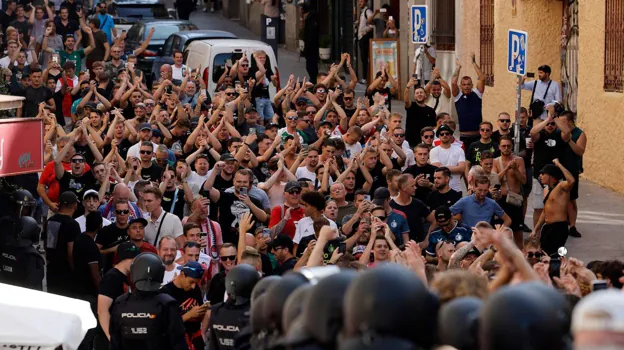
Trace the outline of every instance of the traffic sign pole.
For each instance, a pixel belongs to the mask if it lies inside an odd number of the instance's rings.
[[[518,74],[517,79],[518,77],[517,92],[517,97],[516,120],[514,126],[514,154],[519,156],[520,150],[520,112],[522,105],[521,97],[522,85],[522,80],[523,76]]]

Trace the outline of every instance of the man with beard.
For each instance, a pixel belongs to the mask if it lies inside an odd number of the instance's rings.
[[[459,122],[460,135],[460,139],[465,145],[469,145],[473,142],[479,140],[479,125],[482,121],[482,97],[485,90],[485,76],[476,62],[475,54],[471,52],[472,65],[478,77],[477,87],[473,89],[473,80],[468,76],[461,77],[461,90],[458,85],[458,82],[461,66],[458,59],[456,59],[456,69],[452,78],[451,88],[455,103]]]
[[[296,179],[304,178],[308,179],[312,181],[316,181],[316,175],[315,171],[319,164],[319,154],[318,149],[314,148],[309,148],[307,156],[305,160],[305,165],[297,168],[295,175]]]
[[[425,202],[434,187],[434,174],[437,168],[429,163],[429,148],[426,144],[420,143],[415,148],[415,157],[416,164],[405,169],[403,173],[412,175],[416,180],[416,191],[414,196],[421,201]]]
[[[543,65],[538,68],[538,79],[526,82],[524,76],[521,82],[523,90],[533,90],[530,103],[533,104],[534,101],[539,100],[543,101],[547,105],[555,101],[562,101],[562,94],[558,83],[550,79],[551,69],[548,65]],[[543,120],[547,118],[548,114],[547,110],[543,109],[541,115],[533,115],[533,118],[539,118]]]
[[[92,18],[89,23],[89,27],[93,33],[94,43],[94,50],[87,54],[87,69],[91,69],[93,63],[97,61],[107,61],[110,53],[110,45],[108,39],[106,35],[100,28],[101,24],[99,18]],[[81,19],[82,25],[86,26],[83,19]]]
[[[451,174],[449,169],[445,167],[440,167],[435,170],[434,175],[434,184],[435,190],[428,195],[425,202],[430,209],[434,209],[443,206],[449,207],[456,203],[460,199],[462,198],[462,192],[453,190],[449,185]]]
[[[81,232],[86,232],[86,216],[90,213],[98,211],[100,203],[100,198],[98,193],[96,190],[90,189],[84,193],[82,202],[85,210],[83,215],[82,215],[74,220],[80,225]],[[104,218],[102,220],[102,227],[109,226],[112,222]],[[95,170],[98,166],[103,167],[103,164],[93,165]]]
[[[125,61],[121,60],[122,51],[121,47],[115,45],[110,48],[110,54],[111,58],[110,61],[106,62],[104,66],[104,72],[108,73],[109,77],[117,77],[119,70],[122,70],[126,68]]]
[[[64,42],[65,50],[59,51],[61,62],[61,66],[64,66],[65,62],[70,61],[74,63],[76,68],[76,71],[81,72],[82,70],[82,59],[92,52],[95,47],[95,43],[94,41],[93,34],[90,28],[83,28],[83,31],[87,33],[89,40],[89,46],[83,49],[75,50],[76,40],[73,35],[66,36]],[[47,50],[48,41],[43,39],[42,48],[43,50]]]
[[[454,246],[462,242],[470,242],[472,237],[472,228],[454,219],[450,210],[447,206],[441,206],[435,209],[435,217],[437,228],[431,231],[431,232],[426,243],[426,251],[428,260],[434,260],[433,258],[438,257],[438,250],[437,245],[441,242],[451,242]],[[448,265],[448,259],[446,259],[446,265]]]
[[[90,171],[85,171],[86,160],[83,155],[77,153],[72,156],[70,160],[71,164],[71,172],[65,170],[62,162],[66,155],[73,146],[74,142],[74,138],[70,138],[69,142],[65,146],[58,154],[54,161],[55,163],[55,174],[60,186],[60,193],[67,191],[71,191],[79,198],[81,198],[86,190],[91,189],[95,189],[95,179],[93,175]],[[83,213],[84,209],[80,203],[75,214],[79,215]],[[76,133],[77,138],[81,136]]]
[[[106,36],[109,44],[113,44],[113,38],[117,36],[117,31],[114,24],[114,21],[111,15],[107,14],[107,6],[105,1],[100,1],[97,8],[98,13],[97,17],[100,25],[99,28]]]
[[[404,92],[404,100],[407,117],[406,118],[406,139],[412,148],[420,142],[420,132],[424,127],[428,126],[432,127],[436,125],[436,113],[434,109],[426,104],[427,93],[423,87],[416,87],[414,91],[414,102],[412,102],[410,95],[410,88],[416,84],[417,79],[412,77],[409,81]]]
[[[522,189],[522,185],[526,183],[527,179],[524,162],[523,158],[513,155],[513,140],[507,135],[501,137],[499,147],[501,156],[494,160],[493,171],[498,174],[498,177],[502,183],[501,190],[502,195],[498,202],[506,213],[510,216],[512,223],[510,227],[513,231],[514,239],[518,247],[522,249],[523,239],[523,232],[522,227],[524,220],[522,213],[521,199],[517,204],[511,204],[507,202],[508,196],[513,196],[517,198],[521,198]]]
[[[137,218],[129,222],[127,229],[127,233],[130,241],[139,249],[141,253],[148,252],[158,254],[157,249],[152,245],[144,240],[145,236],[145,228],[147,225],[147,220],[141,218]]]
[[[147,123],[142,123],[138,128],[138,142],[132,146],[128,150],[127,157],[131,157],[140,158],[140,150],[142,142],[146,142],[147,141],[151,142],[154,150],[159,146],[151,141],[153,133],[152,129],[151,124]],[[139,112],[139,106],[143,103],[139,103],[136,107],[135,112]],[[145,107],[143,104],[142,109],[142,113],[146,112],[145,111]]]
[[[304,210],[300,205],[302,190],[301,185],[296,181],[288,181],[284,188],[284,203],[274,207],[271,212],[270,221],[268,226],[271,230],[271,237],[274,237],[280,234],[284,234],[294,238],[299,221],[304,217]]]
[[[475,227],[478,222],[483,221],[487,223],[491,222],[495,215],[499,218],[503,220],[503,225],[509,227],[511,224],[511,219],[494,200],[486,196],[490,191],[490,182],[488,178],[484,176],[478,176],[475,181],[475,189],[472,195],[462,198],[450,207],[452,213],[457,218],[467,225]]]
[[[431,164],[438,167],[446,166],[451,173],[450,187],[457,191],[461,191],[461,176],[464,174],[466,166],[466,161],[464,152],[461,148],[453,146],[453,129],[444,123],[437,129],[437,134],[440,138],[441,144],[433,148],[430,152]]]
[[[163,286],[172,281],[179,272],[178,268],[180,265],[175,262],[177,248],[175,239],[169,236],[163,236],[158,244],[158,254],[162,261],[165,266],[165,272],[162,284]]]
[[[448,241],[444,240],[437,243],[436,247],[437,257],[437,265],[436,267],[438,272],[445,271],[448,269],[450,260],[452,256],[456,252],[454,241]]]
[[[182,220],[183,225],[193,224],[197,225],[199,234],[200,237],[192,237],[197,239],[196,241],[202,243],[202,252],[210,256],[209,273],[212,277],[218,273],[218,253],[220,248],[223,244],[223,236],[221,228],[218,222],[210,220],[208,216],[210,205],[210,199],[200,196],[199,196],[192,202],[192,212],[190,216],[186,217]]]
[[[399,194],[390,200],[390,207],[405,213],[410,233],[410,239],[414,240],[417,242],[425,241],[426,232],[424,229],[423,222],[433,224],[434,217],[433,212],[430,211],[422,201],[414,197],[416,186],[416,180],[411,174],[403,174],[398,177],[398,182]]]
[[[153,143],[150,141],[144,141],[140,143],[140,170],[140,175],[142,179],[147,181],[158,182],[161,178],[163,169],[158,166],[152,162],[153,152]]]
[[[425,87],[425,91],[427,94],[426,104],[434,109],[436,114],[443,113],[448,113],[449,115],[452,113],[451,94],[451,88],[441,76],[438,68],[437,67],[433,69],[433,79],[428,82]]]
[[[213,305],[224,301],[225,289],[225,278],[227,274],[238,263],[236,262],[237,256],[237,249],[235,245],[231,243],[224,243],[219,252],[219,257],[222,268],[220,272],[212,277],[206,297],[209,302]]]

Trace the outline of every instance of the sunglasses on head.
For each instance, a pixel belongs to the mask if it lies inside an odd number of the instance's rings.
[[[498,120],[502,123],[509,123],[512,121],[509,119],[500,119]]]
[[[115,210],[115,213],[119,215],[125,215],[129,214],[129,210]]]
[[[148,155],[152,154],[152,151],[142,150],[141,149],[140,154]]]
[[[544,253],[540,252],[527,252],[527,257],[530,258],[535,258],[539,259],[543,257],[544,255]]]
[[[422,137],[425,139],[432,139],[435,137],[432,135],[423,135]]]
[[[403,137],[406,135],[402,133],[398,133],[400,134],[395,134],[392,136],[397,137]]]
[[[77,159],[72,159],[71,162],[74,163],[83,163],[86,161],[83,159],[79,158]]]
[[[228,256],[220,256],[220,260],[224,262],[228,260],[233,261],[237,260],[236,259],[236,255],[230,255]]]

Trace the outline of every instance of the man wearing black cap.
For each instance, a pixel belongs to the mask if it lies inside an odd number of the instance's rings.
[[[449,208],[445,206],[442,206],[435,209],[435,216],[437,227],[429,235],[426,247],[426,253],[432,257],[436,257],[436,245],[442,241],[451,241],[455,246],[461,242],[471,242],[472,232],[471,227],[459,222],[452,217],[452,214]]]
[[[282,275],[288,271],[294,269],[297,262],[297,258],[293,256],[294,244],[292,240],[289,236],[285,235],[278,235],[273,241],[271,245],[273,254],[274,254],[278,262],[278,266],[275,270],[275,275]]]
[[[453,147],[453,130],[448,125],[444,124],[437,129],[437,136],[440,138],[441,144],[430,151],[430,163],[437,167],[447,167],[450,171],[452,175],[451,180],[449,184],[451,188],[457,191],[461,191],[461,184],[460,179],[465,170],[466,164],[465,153],[460,147]]]
[[[410,239],[410,230],[405,213],[395,209],[390,206],[391,195],[388,189],[384,187],[381,187],[375,190],[372,203],[375,205],[371,213],[385,223],[387,223],[390,229],[396,238],[394,239],[397,246],[407,243]]]
[[[140,218],[135,218],[128,223],[127,232],[129,240],[137,246],[141,252],[150,252],[158,255],[158,250],[154,246],[149,243],[145,241],[145,228],[148,223],[146,219]]]
[[[98,323],[101,330],[96,337],[96,350],[107,349],[110,337],[109,327],[111,320],[111,314],[113,302],[127,291],[129,286],[128,277],[133,259],[141,252],[132,242],[122,242],[117,249],[117,256],[119,261],[112,269],[105,273],[100,282],[97,306],[98,310]]]
[[[255,107],[252,105],[245,109],[244,119],[240,117],[238,121],[239,124],[237,129],[242,136],[246,136],[250,134],[264,134],[265,130],[264,126],[258,124],[258,113]]]
[[[206,313],[210,305],[209,303],[204,303],[199,285],[204,273],[204,269],[200,263],[195,261],[188,261],[186,264],[178,268],[180,272],[172,281],[161,288],[161,292],[168,294],[176,300],[185,326],[187,342],[192,343],[196,349],[204,349],[205,345],[203,340],[201,327],[202,323],[207,325],[209,313]]]
[[[564,246],[567,240],[569,233],[567,217],[567,207],[570,200],[570,192],[575,182],[574,176],[560,163],[558,159],[554,159],[552,164],[545,165],[540,172],[540,181],[547,186],[544,190],[544,209],[538,220],[532,235],[540,238],[542,248],[547,254],[551,255],[555,254],[560,247]],[[563,176],[564,180],[560,181]]]
[[[72,219],[78,204],[78,199],[74,193],[70,191],[64,191],[59,198],[59,211],[49,219],[47,224],[45,248],[47,261],[47,284],[48,292],[65,296],[73,297],[73,276],[72,272],[73,268],[73,247],[75,239],[80,235],[80,227],[76,221]]]
[[[279,234],[284,234],[290,237],[294,237],[298,226],[304,218],[304,209],[300,205],[302,191],[302,187],[298,181],[288,181],[284,188],[284,203],[274,207],[271,211],[271,215],[269,223],[269,227],[271,230],[271,237],[275,236]]]

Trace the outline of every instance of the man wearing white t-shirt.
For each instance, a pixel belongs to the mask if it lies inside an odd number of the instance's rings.
[[[100,203],[100,199],[99,194],[96,190],[91,189],[84,192],[82,203],[85,210],[85,214],[75,219],[75,220],[80,226],[81,231],[83,234],[86,230],[86,217],[89,213],[98,211]],[[108,226],[112,222],[103,217],[102,223],[102,227]]]
[[[174,65],[172,65],[172,76],[173,80],[183,80],[183,78],[186,73],[190,73],[191,72],[186,72],[187,67],[183,63],[183,53],[179,51],[175,50],[173,55],[174,61]]]
[[[443,124],[437,129],[437,136],[440,138],[441,144],[430,151],[431,164],[438,167],[445,166],[451,171],[452,176],[449,184],[452,189],[457,191],[461,191],[461,176],[464,172],[466,164],[464,151],[461,148],[452,146],[453,135],[452,137],[453,130],[447,125]]]
[[[435,65],[437,56],[435,48],[431,46],[427,45],[421,45],[416,48],[413,61],[413,67],[412,71],[417,74],[419,81],[421,78],[421,67],[422,69],[422,74],[424,79],[424,83],[427,84],[431,80],[432,70]],[[420,55],[424,55],[422,62],[422,68],[420,61]],[[420,81],[418,86],[422,86]]]
[[[183,228],[180,219],[176,215],[168,213],[161,207],[162,199],[162,193],[158,188],[152,187],[146,187],[143,193],[143,198],[146,208],[149,213],[146,219],[148,220],[148,224],[145,228],[145,240],[152,245],[156,245],[160,238],[167,236],[174,237],[179,246],[183,246],[185,242],[185,239],[183,235]]]
[[[305,161],[305,165],[297,168],[295,175],[296,179],[305,178],[311,180],[313,183],[316,179],[316,175],[315,171],[318,166],[319,160],[319,150],[315,148],[311,148],[308,150],[308,154]]]
[[[358,126],[353,126],[348,129],[348,132],[341,137],[345,145],[345,150],[344,157],[349,159],[353,159],[354,155],[361,153],[362,149],[360,142],[359,142],[363,135],[362,129]]]
[[[160,285],[165,285],[173,280],[173,279],[179,272],[178,268],[179,264],[175,263],[176,252],[177,250],[176,243],[175,239],[169,236],[164,236],[158,243],[158,248],[159,256],[163,262],[165,266],[165,272],[162,284]]]
[[[315,232],[313,223],[323,217],[329,221],[329,225],[333,228],[337,228],[336,223],[331,220],[326,218],[323,213],[326,204],[324,196],[318,192],[308,192],[301,195],[301,204],[303,206],[305,217],[298,221],[293,241],[295,245],[294,250],[299,257],[305,248],[299,249],[298,247],[304,237],[314,236]]]
[[[426,104],[434,109],[437,114],[443,113],[452,114],[452,110],[451,89],[447,82],[441,77],[438,68],[435,68],[433,72],[433,79],[428,82],[425,87],[425,91],[427,94]]]

